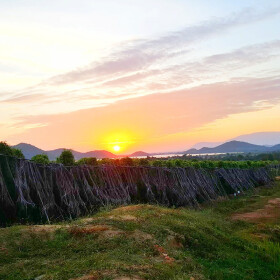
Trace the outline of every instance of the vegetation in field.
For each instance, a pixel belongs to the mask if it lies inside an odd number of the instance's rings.
[[[246,156],[238,154],[225,156],[203,156],[199,157],[187,156],[183,156],[179,158],[167,158],[159,159],[151,157],[143,158],[132,158],[126,157],[119,159],[111,159],[107,158],[96,161],[94,165],[98,164],[99,165],[139,166],[145,166],[166,167],[170,168],[175,167],[185,167],[204,168],[208,169],[221,168],[253,168],[264,167],[270,165],[276,165],[280,163],[280,156],[278,159],[278,153],[270,154],[265,155],[265,154],[251,156],[247,155]],[[85,159],[76,162],[76,164],[87,164]]]
[[[43,154],[38,154],[40,155],[36,155],[31,158],[31,161],[33,161],[40,164],[49,164],[50,162],[50,161],[47,155]]]
[[[264,187],[231,200],[226,200],[203,206],[201,210],[179,209],[173,209],[148,205],[137,205],[125,206],[114,209],[105,209],[94,215],[76,220],[72,222],[38,226],[27,225],[23,226],[15,226],[0,229],[0,279],[11,280],[20,280],[39,279],[43,280],[90,279],[138,279],[160,280],[183,279],[200,280],[204,279],[223,280],[275,280],[280,278],[280,223],[280,183],[271,188]],[[236,216],[253,217],[252,213],[259,213],[269,208],[276,210],[270,215],[263,215],[256,220],[236,219]]]
[[[266,161],[266,160],[273,161],[280,161],[280,152],[278,152],[274,151],[276,152],[266,153],[247,153],[243,154],[237,153],[219,154],[215,155],[204,155],[203,157],[207,159],[218,160],[239,161],[250,160],[259,161],[257,160]],[[201,158],[201,156],[195,156],[195,158]],[[185,155],[184,157],[190,157]]]
[[[126,158],[121,159],[103,159],[98,162],[98,164],[107,164],[126,166],[145,166],[166,167],[170,168],[175,167],[185,167],[204,168],[208,169],[221,168],[254,168],[263,167],[274,164],[279,164],[279,161],[272,161],[268,160],[264,161],[260,160],[256,161],[252,160],[240,161],[213,160],[209,160],[187,159],[188,160],[182,159],[158,159],[152,158],[148,159]]]
[[[88,157],[90,158],[81,158],[80,160],[76,161],[77,166],[78,165],[82,165],[84,164],[93,166],[97,166],[98,164],[98,163],[97,159],[93,157]]]

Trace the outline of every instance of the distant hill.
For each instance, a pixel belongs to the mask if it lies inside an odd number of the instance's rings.
[[[217,146],[223,143],[224,142],[199,142],[197,143],[190,148],[196,149],[200,149],[204,147],[212,148]]]
[[[23,153],[25,157],[25,158],[30,159],[34,156],[38,154],[46,154],[46,152],[45,151],[34,146],[26,143],[20,143],[12,147],[15,148],[20,149]]]
[[[280,144],[276,144],[278,145],[275,145],[269,148],[269,151],[280,151]]]
[[[189,154],[194,154],[199,153],[199,151],[198,153],[199,149],[193,148],[190,149],[186,151],[181,153],[186,154],[186,153]]]
[[[227,142],[234,141],[234,140],[242,142],[246,142],[252,144],[264,146],[271,146],[276,145],[280,143],[280,131],[276,132],[259,132],[248,134],[240,135],[222,142],[199,142],[192,146],[191,148],[198,149],[200,149],[204,147],[212,148]]]
[[[30,159],[34,156],[38,154],[47,154],[50,160],[55,160],[61,153],[64,149],[65,148],[54,149],[56,150],[50,150],[46,151],[38,148],[35,146],[29,144],[23,143],[21,143],[14,146],[13,147],[21,150],[23,153],[26,159]],[[108,151],[104,150],[97,150],[84,153],[76,151],[71,149],[72,152],[76,160],[78,160],[84,157],[95,157],[99,159],[104,158],[115,158],[118,157],[114,154]]]
[[[272,146],[280,143],[280,132],[256,132],[258,133],[254,133],[242,135],[239,136],[229,140],[229,141],[234,140],[245,142],[253,144],[260,145]]]
[[[84,153],[80,153],[82,154],[82,157],[95,157],[100,159],[101,158],[117,158],[118,156],[108,151],[104,150],[95,150],[93,151],[88,152]]]
[[[235,141],[230,141],[212,148],[206,147],[204,147],[200,149],[190,149],[184,152],[187,154],[200,154],[221,153],[235,153],[240,152],[244,153],[255,152],[265,152],[276,151],[280,151],[280,144],[270,147],[265,146],[261,145],[256,145],[245,142],[238,141],[234,140]]]
[[[132,157],[147,156],[150,156],[150,154],[142,151],[137,151],[133,153],[128,156]]]

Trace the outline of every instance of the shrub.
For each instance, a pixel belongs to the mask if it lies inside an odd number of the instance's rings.
[[[149,160],[146,158],[140,158],[138,162],[138,165],[141,166],[149,166]]]
[[[78,165],[88,165],[97,166],[98,164],[97,159],[94,157],[91,157],[87,158],[82,158],[79,160],[77,162]]]
[[[37,163],[44,164],[49,164],[50,162],[48,156],[45,154],[40,154],[33,156],[31,159],[31,161],[33,161]]]
[[[177,167],[183,167],[184,163],[184,161],[179,159],[177,159],[174,161],[174,165]]]
[[[161,167],[165,166],[165,164],[163,160],[154,160],[152,163],[153,166],[157,167]]]
[[[116,162],[112,159],[108,158],[105,158],[101,159],[98,163],[101,165],[114,165],[115,163]]]
[[[174,167],[175,163],[173,160],[167,160],[166,163],[166,167],[170,168]]]
[[[21,150],[20,149],[12,148],[13,156],[15,156],[15,157],[24,159],[25,158]]]
[[[133,159],[132,159],[128,157],[124,157],[126,158],[121,158],[120,161],[120,165],[127,166],[133,166],[134,164],[134,163]]]

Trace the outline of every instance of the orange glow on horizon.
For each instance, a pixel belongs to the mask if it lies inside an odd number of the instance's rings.
[[[222,115],[218,118],[212,114],[215,110],[219,110],[219,104],[214,102],[210,107],[205,105],[202,111],[202,101],[198,99],[193,101],[187,95],[184,100],[180,94],[177,102],[165,95],[155,97],[151,96],[120,102],[106,107],[89,109],[68,114],[55,116],[49,124],[45,126],[36,127],[6,139],[9,143],[16,144],[20,142],[30,143],[42,149],[49,150],[59,147],[64,147],[83,152],[94,150],[106,150],[118,154],[127,155],[137,151],[142,151],[150,153],[159,152],[170,152],[185,151],[197,142],[223,142],[243,134],[247,134],[265,131],[280,131],[280,103],[270,107],[260,110]],[[125,109],[133,107],[134,113],[129,115]],[[188,108],[188,114],[185,114],[187,101],[193,105]],[[45,119],[37,118],[35,123],[44,123]],[[119,146],[120,150],[116,151],[113,146]],[[51,131],[56,137],[49,137]],[[208,97],[207,104],[211,101]],[[142,113],[145,106],[145,114]],[[95,129],[87,129],[91,126]],[[168,112],[168,116],[163,112]]]
[[[134,150],[134,146],[138,143],[139,139],[136,135],[135,133],[130,130],[122,129],[124,130],[112,131],[104,131],[103,134],[104,132],[103,136],[100,132],[99,137],[100,141],[99,143],[102,148],[102,149],[106,149],[111,151],[115,153],[122,152],[128,153],[131,149]],[[98,143],[98,138],[94,140]]]

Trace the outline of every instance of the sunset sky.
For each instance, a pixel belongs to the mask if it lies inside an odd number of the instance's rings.
[[[222,141],[244,134],[262,131],[280,131],[280,0],[227,0],[195,0],[53,0],[46,1],[30,0],[0,1],[0,138],[11,144],[26,142],[44,149],[71,148],[81,151],[104,149],[111,151],[116,144],[121,147],[119,154],[141,150],[148,152],[179,151],[184,150],[198,142],[209,141]]]

